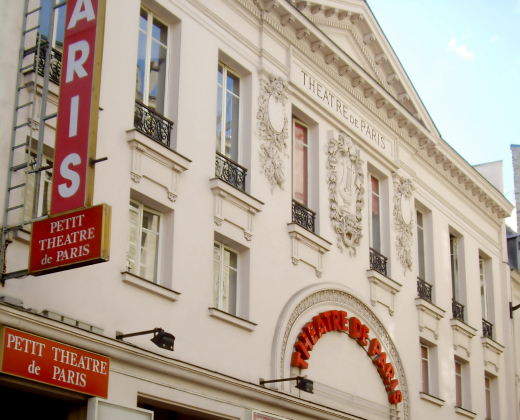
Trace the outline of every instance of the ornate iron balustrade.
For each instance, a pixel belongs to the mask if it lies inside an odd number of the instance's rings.
[[[245,181],[247,173],[247,169],[235,162],[226,157],[226,156],[216,152],[215,169],[215,176],[220,179],[233,186],[245,192]]]
[[[427,301],[431,303],[432,301],[432,285],[419,278],[417,280],[417,287],[418,297]]]
[[[454,300],[452,302],[452,310],[453,318],[458,320],[462,322],[464,322],[464,305]]]
[[[143,134],[159,143],[169,148],[170,146],[170,141],[171,131],[174,123],[151,109],[150,109],[140,101],[135,101],[134,120],[134,127]]]
[[[60,80],[62,64],[62,52],[53,48],[52,47],[50,57],[49,80],[59,85],[60,84]],[[35,57],[35,66],[39,75],[44,76],[45,62],[48,45],[45,45],[40,48],[40,54],[38,59],[36,63],[36,54]]]
[[[370,248],[370,268],[376,271],[377,271],[385,276],[387,276],[387,264],[388,258],[384,256],[372,248]]]
[[[483,336],[492,339],[493,337],[493,324],[484,319],[482,319],[483,332]]]
[[[312,232],[316,231],[315,230],[315,221],[316,213],[294,200],[292,202],[292,222]]]

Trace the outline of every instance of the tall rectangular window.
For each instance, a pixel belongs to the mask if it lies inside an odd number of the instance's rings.
[[[430,388],[429,383],[430,385],[429,362],[429,349],[427,346],[421,345],[421,354],[422,388],[422,392],[430,395]]]
[[[217,109],[216,136],[216,151],[230,159],[238,163],[239,159],[239,128],[240,106],[240,79],[229,67],[222,63],[218,63]]]
[[[136,80],[136,100],[141,102],[150,108],[161,114],[165,114],[166,84],[168,53],[168,27],[157,19],[151,12],[141,8],[140,12],[139,27],[138,54]]]
[[[418,256],[418,260],[419,278],[424,281],[426,280],[425,267],[425,254],[424,231],[424,220],[422,212],[417,211],[416,215],[417,219],[417,236]]]
[[[457,237],[450,234],[450,257],[451,267],[452,289],[452,296],[455,301],[459,301],[459,280],[458,265],[459,267],[458,260],[458,244]]]
[[[46,167],[47,169],[40,172],[40,179],[38,188],[36,185],[36,174],[32,171],[36,162],[36,153],[26,151],[26,153],[31,155],[26,157],[31,163],[28,170],[27,183],[21,190],[22,198],[26,193],[27,188],[27,195],[23,213],[20,213],[20,221],[25,220],[30,220],[33,216],[35,208],[36,206],[36,217],[47,215],[50,210],[51,198],[51,191],[53,171],[52,166],[52,159],[45,155],[42,155],[41,160],[42,167]],[[38,203],[35,203],[36,196],[36,192],[38,192]],[[31,225],[27,225],[25,228],[31,229]]]
[[[308,180],[308,149],[309,145],[308,132],[308,127],[299,121],[294,119],[293,122],[293,198],[298,202],[306,207],[309,207]]]
[[[485,376],[485,393],[486,413],[486,419],[491,419],[492,412],[491,399],[491,381],[489,377]]]
[[[370,174],[370,197],[369,195],[370,203],[370,247],[379,252],[381,252],[381,216],[380,187],[380,181],[374,176]]]
[[[456,406],[458,407],[462,407],[463,400],[462,399],[462,364],[456,361],[455,362],[455,388]]]
[[[480,285],[481,302],[482,312],[482,318],[489,321],[488,316],[487,293],[486,289],[485,266],[484,259],[480,257],[479,260]]]
[[[237,316],[238,260],[238,252],[215,240],[214,245],[213,261],[214,283],[214,307],[233,315]]]
[[[159,253],[159,240],[160,234],[161,214],[153,210],[146,207],[141,203],[134,200],[130,200],[129,211],[129,231],[127,255],[127,271],[150,281],[157,282]]]

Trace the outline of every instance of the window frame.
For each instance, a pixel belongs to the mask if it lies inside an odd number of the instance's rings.
[[[482,318],[487,321],[489,321],[489,309],[488,302],[487,287],[487,283],[486,285],[487,280],[485,272],[485,265],[486,263],[483,257],[479,256],[479,270],[480,284],[481,300]]]
[[[157,111],[157,107],[153,109],[157,114],[165,116],[168,115],[168,100],[169,82],[170,60],[170,47],[171,41],[170,37],[172,31],[170,25],[160,18],[152,11],[140,4],[139,17],[141,19],[141,10],[144,10],[148,14],[147,23],[146,41],[145,62],[143,92],[143,97],[141,101],[146,107],[150,107],[149,102],[149,89],[150,77],[151,53],[153,20],[155,19],[165,26],[167,30],[166,40],[168,44],[164,45],[158,39],[157,42],[166,48],[166,62],[164,88],[164,95],[163,112]],[[138,37],[137,51],[138,55],[137,62],[139,58],[139,39]],[[138,24],[138,32],[139,36],[143,32]]]
[[[20,221],[23,219],[27,221],[33,219],[32,215],[35,204],[37,207],[37,217],[41,217],[46,215],[50,212],[51,200],[51,194],[53,175],[53,167],[40,172],[40,182],[38,188],[38,203],[34,202],[36,190],[36,173],[29,173],[27,177],[27,170],[32,170],[33,166],[29,166],[24,173],[23,178],[27,181],[25,186],[22,189],[22,197],[27,193],[26,189],[28,188],[32,189],[27,194],[28,199],[20,214]],[[53,165],[53,158],[44,153],[41,156],[41,167]],[[26,149],[27,159],[29,162],[33,159],[36,163],[36,151]],[[47,193],[47,212],[43,213],[44,207],[44,200],[46,184],[48,188]],[[32,229],[32,225],[26,225],[24,229]],[[45,179],[50,173],[50,180]]]
[[[460,303],[460,282],[459,263],[458,246],[459,238],[451,233],[449,234],[450,242],[450,263],[452,286],[452,296],[454,300]]]
[[[463,390],[464,386],[463,381],[463,367],[462,363],[456,360],[454,361],[455,371],[455,399],[456,407],[464,408],[463,407],[464,400],[463,395]],[[457,366],[461,367],[460,368],[460,372],[457,372]]]
[[[417,209],[416,210],[417,239],[418,267],[418,278],[426,283],[427,272],[426,267],[426,258],[425,245],[426,247],[425,235],[426,233],[424,224],[425,220],[425,216],[423,212]],[[420,231],[423,235],[418,235]],[[421,224],[419,223],[419,218],[421,220]],[[421,250],[421,245],[422,247],[422,253]],[[422,259],[422,264],[420,263]],[[422,265],[422,270],[420,269]]]
[[[156,284],[160,284],[159,279],[161,263],[161,248],[163,233],[162,231],[165,219],[164,214],[149,207],[138,200],[130,198],[129,203],[129,211],[132,211],[131,203],[137,204],[139,212],[138,213],[139,218],[138,231],[138,236],[139,246],[137,252],[137,257],[134,261],[134,265],[138,268],[137,272],[131,272],[128,264],[129,260],[128,255],[130,242],[128,239],[127,256],[127,272],[134,275]],[[157,247],[157,251],[154,274],[154,279],[150,279],[141,276],[140,266],[141,252],[141,244],[143,228],[142,223],[144,212],[144,210],[159,217],[159,227],[158,232],[152,232],[158,234]],[[128,229],[130,230],[131,221],[129,220]]]
[[[485,402],[486,416],[486,420],[490,420],[492,419],[493,407],[493,403],[492,396],[493,398],[492,384],[492,380],[489,376],[485,375],[484,379],[485,391]]]
[[[369,192],[369,247],[382,254],[382,246],[381,211],[382,207],[381,186],[381,179],[369,171],[368,176],[370,185]],[[378,200],[378,205],[379,213],[378,211],[379,227],[378,231],[379,243],[379,249],[374,247],[373,235],[374,231],[372,216],[372,202],[374,193],[372,187],[372,178],[377,179],[378,191],[375,195],[377,196]]]
[[[238,118],[237,131],[237,158],[235,159],[225,154],[225,136],[226,130],[221,129],[220,138],[220,150],[217,150],[217,143],[215,146],[215,150],[223,156],[236,163],[240,164],[241,160],[241,147],[242,105],[243,82],[242,78],[238,72],[221,60],[219,60],[217,67],[217,106],[218,104],[218,89],[221,88],[223,93],[221,100],[221,110],[222,108],[221,123],[226,120],[227,115],[226,100],[226,93],[228,92],[227,85],[227,74],[229,70],[239,81],[239,96],[235,95],[232,91],[228,91],[233,95],[238,98],[238,113],[237,120]],[[218,66],[222,66],[223,71],[222,74],[222,87],[218,81]],[[218,106],[217,108],[217,117],[218,115]]]
[[[305,123],[300,119],[294,116],[292,118],[292,198],[301,205],[302,205],[310,210],[310,194],[309,181],[310,141],[310,129],[309,125]],[[302,126],[306,131],[307,144],[302,144],[306,149],[306,157],[304,178],[306,203],[303,203],[298,200],[295,195],[296,191],[295,190],[295,156],[296,142],[297,142],[295,134],[296,134],[295,125],[297,124]]]
[[[219,266],[219,275],[218,296],[213,295],[213,305],[215,305],[215,299],[218,306],[213,306],[217,309],[227,313],[233,316],[239,317],[240,303],[240,264],[240,252],[221,241],[214,239],[214,248],[217,243],[220,249]],[[228,310],[224,310],[222,302],[223,296],[223,281],[224,261],[223,263],[224,249],[236,255],[237,268],[230,267],[228,268],[234,269],[236,273],[235,306],[234,313],[229,310],[229,303],[228,306]],[[213,284],[213,289],[215,294],[215,284]],[[213,256],[212,261],[216,262]],[[215,274],[214,269],[213,271],[213,277]],[[212,279],[215,283],[215,278]]]

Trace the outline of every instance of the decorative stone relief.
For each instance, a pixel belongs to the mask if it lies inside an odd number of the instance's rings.
[[[394,227],[397,233],[396,240],[396,248],[398,258],[403,268],[404,274],[409,270],[411,271],[413,261],[412,257],[413,233],[414,224],[413,219],[414,208],[412,190],[414,189],[412,179],[401,177],[395,172],[393,173],[394,181],[394,207],[393,211],[394,221]]]
[[[356,312],[363,319],[365,324],[376,334],[392,361],[395,370],[396,376],[399,381],[403,398],[402,402],[403,406],[403,420],[407,420],[410,418],[409,395],[403,364],[394,342],[380,320],[375,315],[368,306],[354,296],[342,290],[328,289],[317,291],[304,298],[294,309],[287,321],[281,345],[281,350],[279,362],[279,378],[285,378],[285,356],[290,335],[294,325],[301,315],[311,307],[324,302],[330,302],[337,303],[344,306],[349,310]]]
[[[288,137],[288,120],[285,114],[285,106],[288,95],[288,84],[279,77],[271,77],[269,83],[262,81],[261,89],[261,93],[259,97],[259,109],[257,113],[258,125],[258,137],[263,142],[260,147],[260,156],[261,172],[263,172],[271,186],[271,193],[277,185],[283,190],[284,176],[284,163],[283,158],[288,156],[286,151],[287,147],[286,141]]]
[[[327,147],[327,166],[328,174],[327,179],[329,191],[329,202],[331,225],[337,236],[337,246],[343,252],[343,245],[348,249],[351,257],[356,254],[356,248],[362,237],[362,211],[364,203],[364,175],[362,169],[363,161],[359,158],[360,153],[355,146],[350,136],[343,132],[339,133],[338,139],[334,138],[332,129],[329,133],[329,141]]]

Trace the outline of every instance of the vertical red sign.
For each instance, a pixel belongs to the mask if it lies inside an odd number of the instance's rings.
[[[94,166],[88,161],[95,156],[99,103],[99,93],[104,26],[105,0],[67,0],[64,40],[64,50],[60,86],[52,195],[51,214],[57,214],[86,206],[92,205],[94,174]]]

